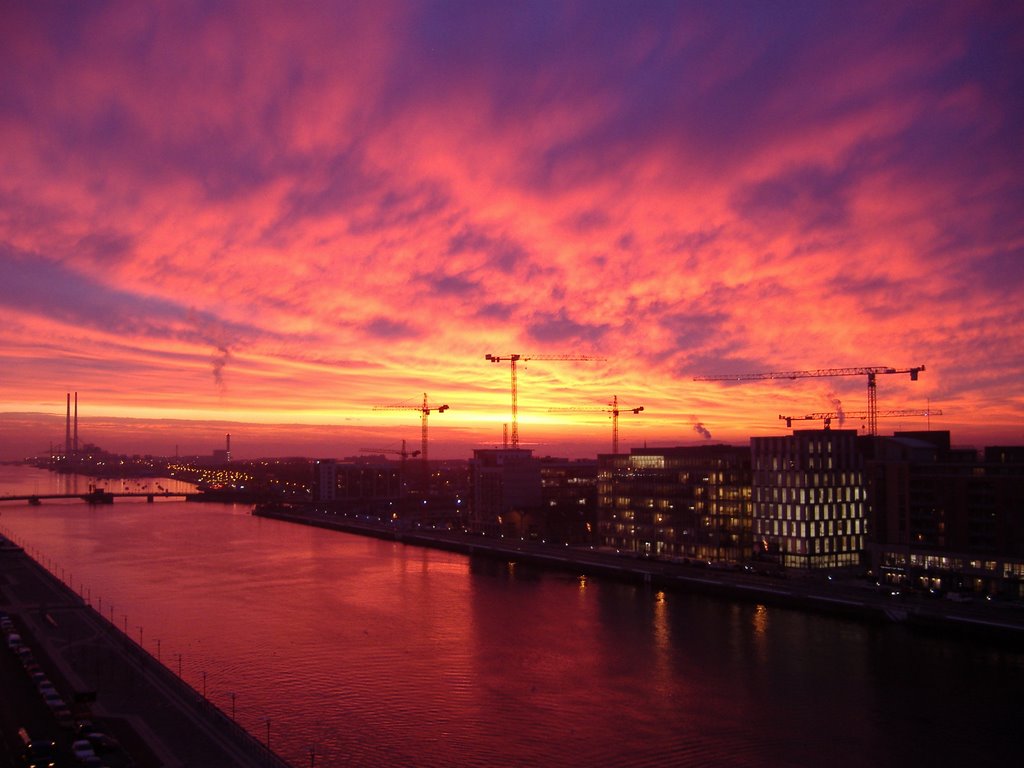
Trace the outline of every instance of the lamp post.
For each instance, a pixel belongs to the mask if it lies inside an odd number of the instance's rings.
[[[231,716],[233,722],[236,716],[236,692],[230,692],[229,694],[231,698],[232,707],[231,712]]]

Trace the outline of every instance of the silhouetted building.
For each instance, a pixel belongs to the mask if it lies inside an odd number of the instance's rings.
[[[870,567],[888,582],[935,591],[1005,593],[1017,597],[1024,596],[1024,448],[987,447],[981,460],[975,450],[951,448],[949,431],[932,432],[898,432],[891,438],[879,438],[874,461],[867,464],[872,508],[873,535],[868,545]]]
[[[598,487],[598,539],[601,546],[657,558],[711,561],[742,561],[749,557],[751,546],[751,479],[750,450],[745,447],[711,445],[707,446],[663,448],[633,448],[630,454],[607,454],[599,456]]]
[[[862,562],[868,528],[863,462],[856,430],[797,430],[790,436],[751,438],[751,452],[753,467],[753,520],[754,558],[770,560],[788,568],[812,570],[859,566]]]
[[[574,460],[546,457],[540,460],[542,510],[539,529],[528,533],[546,540],[574,544],[587,544],[593,542],[597,523],[597,484],[598,460]]]
[[[542,518],[541,467],[529,449],[504,448],[500,449],[475,449],[470,468],[472,500],[468,526],[477,532],[494,534],[503,533],[524,536],[532,529],[537,530]]]
[[[364,502],[397,501],[401,496],[402,489],[400,468],[387,461],[375,464],[361,463],[343,463],[328,458],[315,461],[313,498],[315,502],[350,504],[354,502]]]

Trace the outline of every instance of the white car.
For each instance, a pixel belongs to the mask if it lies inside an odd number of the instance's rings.
[[[61,696],[55,692],[48,692],[43,694],[44,702],[49,706],[51,710],[56,710],[66,708],[67,705]]]
[[[95,753],[89,741],[85,740],[75,740],[71,746],[72,752],[75,758],[81,762],[87,759],[96,757]]]

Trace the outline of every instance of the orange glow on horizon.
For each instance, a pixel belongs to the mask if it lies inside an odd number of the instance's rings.
[[[143,447],[148,429],[158,454],[190,441],[200,450],[230,423],[240,457],[299,451],[338,456],[419,438],[419,414],[373,412],[374,406],[429,397],[452,408],[429,417],[432,458],[465,458],[474,447],[499,445],[511,411],[509,368],[485,361],[484,354],[593,355],[604,362],[531,361],[519,367],[519,427],[522,444],[542,454],[588,456],[611,450],[611,415],[551,411],[619,402],[646,407],[619,420],[621,446],[733,442],[786,431],[777,415],[867,408],[862,377],[731,384],[692,381],[698,375],[870,365],[927,366],[919,381],[879,377],[879,408],[942,409],[930,427],[950,430],[956,444],[1024,443],[1024,284],[1018,70],[1024,13],[1001,6],[823,10],[811,20],[795,9],[747,9],[743,25],[714,8],[641,8],[615,13],[566,5],[540,20],[521,8],[520,26],[504,24],[486,5],[470,14],[397,2],[298,14],[271,6],[171,15],[118,1],[55,20],[31,5],[6,11],[0,34],[5,99],[0,100],[0,304],[0,459],[17,458],[63,440],[64,393],[81,392],[81,417],[103,448],[118,451]],[[881,420],[880,431],[926,429],[928,419]]]

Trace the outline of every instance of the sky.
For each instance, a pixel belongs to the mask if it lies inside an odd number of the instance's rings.
[[[620,447],[728,442],[788,433],[779,415],[840,412],[843,427],[864,430],[868,380],[863,375],[733,383],[693,379],[715,375],[875,366],[926,367],[916,382],[903,374],[878,376],[878,408],[929,411],[929,416],[878,419],[880,430],[949,429],[956,445],[1024,444],[1024,5],[1018,2],[472,2],[102,2],[1,1],[0,31],[0,460],[21,457],[63,442],[67,392],[79,392],[80,437],[115,452],[209,453],[230,433],[235,456],[348,455],[367,449],[419,449],[422,403],[451,406],[428,417],[431,458],[464,458],[475,448],[500,445],[511,426],[511,365],[484,356],[523,355],[517,366],[519,441],[540,455],[590,456],[611,450],[611,399],[618,397]]]

